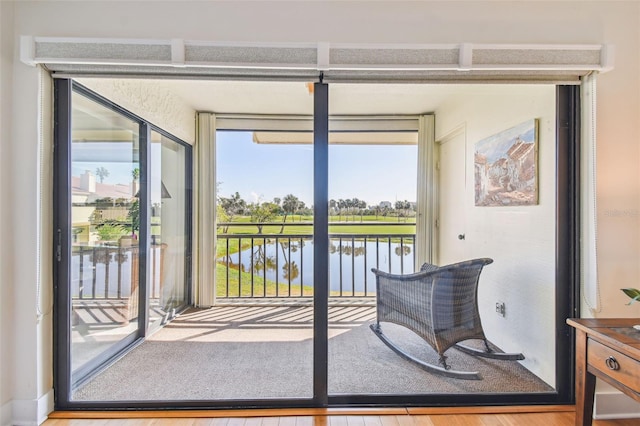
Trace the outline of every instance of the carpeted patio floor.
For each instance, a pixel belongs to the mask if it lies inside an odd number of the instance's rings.
[[[283,398],[312,398],[313,323],[313,308],[309,306],[281,306],[220,306],[203,310],[193,309],[184,313],[89,382],[74,392],[73,400],[95,401],[201,400]],[[368,327],[375,319],[375,306],[335,306],[329,308],[329,370],[328,385],[330,394],[391,394],[548,392],[554,390],[517,362],[476,358],[451,348],[447,353],[449,362],[454,369],[479,371],[484,379],[476,381],[447,378],[429,373],[402,359],[381,342]],[[414,356],[431,363],[437,363],[438,355],[423,340],[404,328],[390,324],[383,324],[386,334]]]

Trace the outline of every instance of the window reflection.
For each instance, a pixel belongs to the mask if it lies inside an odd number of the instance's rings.
[[[139,258],[137,243],[139,228],[139,124],[111,110],[78,93],[74,93],[72,101],[71,186],[71,239],[72,243],[71,282],[72,371],[76,370],[104,352],[137,329],[139,287],[138,282]]]
[[[150,321],[155,325],[161,325],[175,316],[177,308],[186,304],[186,267],[188,238],[186,216],[187,187],[186,182],[186,147],[156,131],[151,131],[151,172],[150,187],[151,209],[151,243],[150,262],[151,266],[150,297]]]

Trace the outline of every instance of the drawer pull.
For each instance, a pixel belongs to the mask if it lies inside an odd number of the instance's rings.
[[[607,366],[610,370],[619,370],[620,366],[617,360],[612,356],[608,357],[605,362]]]

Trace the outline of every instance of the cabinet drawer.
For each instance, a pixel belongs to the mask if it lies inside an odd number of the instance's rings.
[[[590,366],[600,371],[604,374],[630,388],[636,392],[640,392],[640,362],[602,344],[591,339],[588,339],[587,348],[587,361]]]

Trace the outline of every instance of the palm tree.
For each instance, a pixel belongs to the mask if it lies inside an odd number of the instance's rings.
[[[357,198],[357,197],[352,198],[354,199],[349,200],[350,206],[350,210],[352,217],[352,219],[355,223],[355,216],[356,214],[360,214],[360,209],[366,207],[366,202]]]
[[[347,222],[349,213],[352,213],[353,208],[353,204],[354,204],[352,199],[346,199],[345,202],[345,206],[347,214]]]
[[[138,197],[139,197],[140,186],[139,182],[140,176],[140,167],[136,167],[131,171],[132,175],[132,196],[137,198]]]
[[[363,215],[367,206],[367,204],[364,200],[360,200],[358,205],[360,216],[360,220],[361,224],[363,220]]]
[[[346,201],[342,199],[339,199],[337,203],[338,209],[338,214],[339,216],[338,221],[341,221],[341,216],[343,212],[343,208],[344,210],[346,207]]]
[[[412,207],[412,206],[410,202],[406,200],[403,201],[396,201],[395,206],[395,207],[398,212],[397,217],[398,215],[398,221],[400,221],[400,217],[405,217],[405,221],[409,211]]]
[[[330,211],[333,211],[334,215],[335,215],[337,207],[337,202],[335,199],[331,199],[330,201],[329,199],[329,207]]]
[[[104,178],[108,177],[110,174],[109,170],[102,166],[97,168],[96,169],[96,177],[97,175],[100,180],[100,183],[103,183]]]
[[[284,212],[283,224],[281,228],[280,232],[282,235],[284,228],[284,224],[286,221],[288,215],[294,215],[298,210],[301,204],[300,200],[296,196],[292,194],[287,194],[284,198],[282,202],[282,209]]]
[[[304,214],[309,214],[304,211],[307,209],[305,202],[300,200],[298,206],[296,213],[299,215],[299,222],[303,221],[301,216]]]
[[[101,241],[116,241],[120,237],[126,234],[127,230],[121,225],[117,224],[106,223],[101,226],[97,228],[97,232]]]
[[[373,210],[375,214],[376,220],[378,219],[379,214],[380,214],[382,209],[380,205],[379,204],[374,206],[373,205]]]

